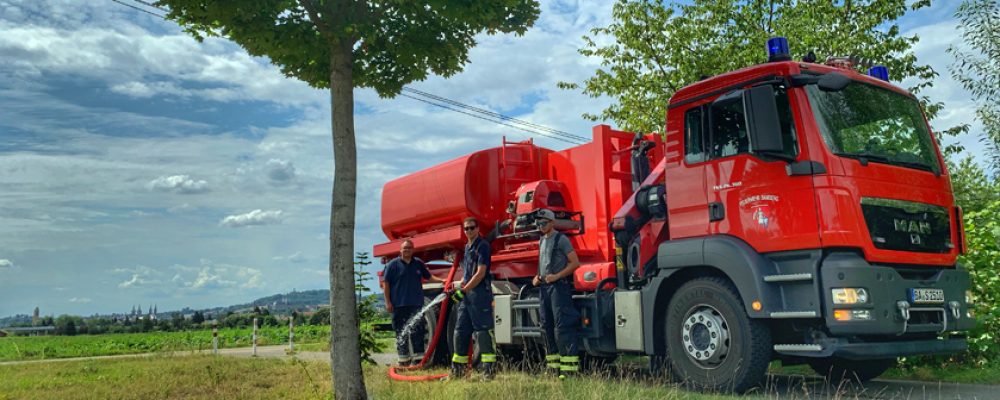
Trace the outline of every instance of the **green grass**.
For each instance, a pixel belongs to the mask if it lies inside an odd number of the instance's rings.
[[[329,399],[331,395],[330,369],[326,363],[278,359],[257,359],[195,355],[173,357],[161,356],[133,359],[112,359],[0,366],[0,400],[29,398],[46,399],[130,399],[171,398],[214,399]],[[627,379],[580,377],[565,381],[517,372],[505,372],[492,382],[464,381],[410,383],[390,380],[385,367],[365,365],[366,386],[374,399],[422,400],[443,398],[517,400],[654,398],[661,399],[733,399],[737,397],[706,395],[688,392],[655,382]]]
[[[885,379],[908,380],[934,382],[969,383],[976,384],[1000,384],[1000,362],[978,367],[961,366],[955,365],[942,368],[934,367],[892,368],[885,372],[880,378]],[[792,375],[817,376],[815,372],[806,365],[781,366],[780,362],[776,361],[771,364],[769,371],[773,374]]]
[[[289,360],[203,356],[177,357],[158,356],[139,358],[0,366],[0,400],[15,399],[159,399],[175,398],[198,399],[314,399],[330,397],[329,367],[322,363],[306,363]]]
[[[212,348],[212,334],[210,330],[181,332],[152,332],[148,333],[64,336],[12,337],[0,338],[0,361],[13,361],[128,354],[168,351],[204,350]],[[245,347],[251,345],[252,329],[220,329],[219,334],[219,348]],[[296,328],[295,341],[304,343],[329,341],[329,326],[300,326]],[[286,344],[288,332],[284,327],[265,327],[258,331],[258,345]]]

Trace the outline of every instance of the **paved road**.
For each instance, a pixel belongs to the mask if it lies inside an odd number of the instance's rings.
[[[820,377],[810,376],[769,375],[767,383],[760,393],[767,399],[827,399],[844,400],[848,399],[911,400],[989,400],[1000,399],[1000,386],[889,380],[878,379],[867,383],[863,386],[856,386],[847,384],[838,386],[830,385]],[[23,364],[79,361],[85,360],[130,358],[154,356],[161,356],[165,353],[152,353],[148,354],[125,355],[7,362],[0,362],[0,366]],[[260,346],[257,350],[257,357],[278,358],[293,357],[286,353],[287,346]],[[329,362],[329,354],[325,352],[300,352],[293,355],[300,360]],[[252,348],[235,348],[219,350],[222,355],[238,357],[252,357]],[[379,364],[387,365],[394,361],[395,355],[383,353],[372,355]],[[172,355],[187,355],[200,352],[176,352]],[[643,375],[645,371],[635,371]],[[212,353],[208,350],[199,353]]]

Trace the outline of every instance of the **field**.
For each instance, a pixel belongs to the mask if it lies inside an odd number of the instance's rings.
[[[331,399],[330,370],[326,363],[273,359],[256,359],[195,355],[179,357],[154,356],[149,358],[83,361],[7,366],[0,365],[0,399],[106,399],[190,398],[195,399]],[[494,381],[485,383],[472,381],[411,383],[393,381],[387,378],[385,367],[365,366],[366,380],[371,397],[377,399],[424,400],[434,398],[547,400],[561,398],[587,399],[631,398],[689,399],[725,399],[736,398],[703,395],[687,392],[656,383],[629,380],[576,378],[564,382],[522,373],[506,373]]]
[[[212,348],[212,332],[208,330],[180,332],[159,332],[128,334],[61,336],[13,337],[0,338],[0,361],[36,360],[44,359],[145,353],[168,351],[206,350]],[[251,347],[252,329],[233,329],[219,329],[219,348]],[[295,327],[295,343],[321,343],[329,340],[329,326],[316,326],[304,325]],[[271,345],[288,343],[288,327],[265,327],[258,330],[258,345]]]

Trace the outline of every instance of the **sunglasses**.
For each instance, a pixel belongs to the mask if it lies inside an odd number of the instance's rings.
[[[412,250],[415,248],[411,247],[402,247],[402,250]]]
[[[465,226],[463,229],[466,231],[471,231],[475,230],[478,226]]]

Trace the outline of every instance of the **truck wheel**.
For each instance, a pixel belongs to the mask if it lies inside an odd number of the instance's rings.
[[[679,288],[668,306],[666,325],[667,354],[671,373],[678,382],[690,385],[699,390],[743,392],[758,384],[764,377],[771,357],[771,340],[769,328],[761,321],[749,319],[736,289],[726,278],[708,277],[689,281]]]
[[[849,381],[861,383],[866,382],[877,377],[896,364],[896,359],[854,360],[850,360],[839,358],[810,359],[809,363],[810,367],[818,374],[825,377],[833,384],[837,384],[843,381]]]
[[[434,306],[424,314],[424,318],[426,326],[425,349],[428,349],[434,335],[441,307],[440,304]],[[450,361],[450,350],[448,338],[442,335],[439,340],[433,356],[428,361],[429,365],[444,365]],[[425,305],[430,303],[434,300],[436,296],[425,295]],[[446,323],[445,329],[448,328]]]

